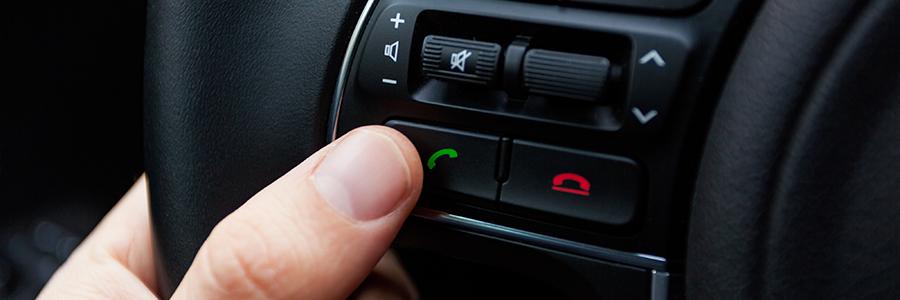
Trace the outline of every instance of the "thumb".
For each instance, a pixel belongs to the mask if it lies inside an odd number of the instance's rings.
[[[263,298],[342,299],[350,295],[383,256],[403,222],[413,208],[421,190],[422,168],[415,148],[403,135],[388,127],[372,126],[354,130],[320,151],[261,191],[241,207],[218,224],[200,250],[173,297],[177,299],[226,299]]]

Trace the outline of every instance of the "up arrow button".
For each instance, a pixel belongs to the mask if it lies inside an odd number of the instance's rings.
[[[640,64],[646,64],[651,61],[652,61],[659,67],[664,67],[666,66],[666,62],[662,57],[659,52],[655,49],[653,49],[646,54],[639,60]]]

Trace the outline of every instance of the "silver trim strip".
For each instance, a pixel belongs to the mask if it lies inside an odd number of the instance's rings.
[[[654,270],[665,271],[666,265],[666,258],[643,254],[626,252],[563,239],[504,226],[426,208],[416,208],[412,215],[425,219],[465,230],[543,247],[593,258],[615,262]]]
[[[651,291],[650,300],[667,300],[668,294],[669,273],[655,270],[651,270]]]
[[[349,69],[354,56],[358,41],[361,37],[362,31],[376,0],[368,0],[364,7],[359,19],[353,31],[346,51],[344,56],[335,90],[335,95],[330,112],[332,117],[329,119],[327,128],[331,130],[331,134],[327,138],[329,143],[337,138],[337,128],[339,113],[342,103],[344,89],[349,73]]]

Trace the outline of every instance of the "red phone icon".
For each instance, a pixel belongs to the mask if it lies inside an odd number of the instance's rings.
[[[560,192],[584,196],[590,196],[590,187],[591,185],[589,181],[581,175],[573,173],[562,173],[555,176],[552,181],[553,184],[552,189]],[[562,185],[568,181],[575,182],[578,186],[578,188],[565,187]]]

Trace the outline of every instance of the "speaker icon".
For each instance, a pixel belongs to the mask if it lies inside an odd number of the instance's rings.
[[[398,51],[399,47],[399,41],[395,41],[394,43],[385,45],[384,50],[384,55],[391,59],[392,61],[397,62]]]

